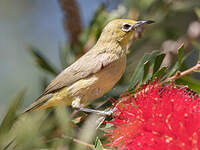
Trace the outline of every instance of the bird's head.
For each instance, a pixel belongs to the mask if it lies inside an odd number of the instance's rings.
[[[152,23],[155,22],[150,20],[144,21],[136,21],[128,19],[117,19],[110,21],[105,27],[99,39],[105,42],[116,42],[120,43],[121,46],[126,46],[128,42],[129,38],[130,40],[131,35],[133,35],[135,31],[138,27],[143,26],[143,25]]]

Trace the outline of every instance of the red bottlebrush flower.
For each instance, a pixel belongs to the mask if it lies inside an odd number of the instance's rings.
[[[107,130],[109,136],[108,141],[111,141],[108,145],[112,148],[116,147],[120,150],[200,150],[200,105],[198,105],[200,101],[199,97],[190,92],[185,89],[178,88],[172,85],[168,86],[157,86],[157,84],[150,84],[145,88],[149,90],[145,93],[144,90],[138,91],[134,99],[129,93],[129,98],[120,103],[116,105],[116,110],[113,121],[107,122],[113,124],[116,128]]]

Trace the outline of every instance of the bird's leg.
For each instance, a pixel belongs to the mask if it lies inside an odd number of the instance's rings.
[[[83,108],[79,107],[78,109],[77,107],[74,109],[81,111],[90,113],[94,113],[105,116],[109,116],[112,115],[112,114],[115,110],[115,108],[113,109],[108,110],[110,111],[104,111],[92,109],[87,108]]]
[[[117,109],[115,107],[111,109],[108,111],[104,111],[92,109],[86,108],[81,107],[80,100],[80,99],[78,96],[76,99],[72,101],[72,107],[77,110],[80,111],[86,112],[89,113],[94,113],[104,116],[108,116],[112,115],[112,113]]]
[[[80,98],[79,97],[75,98],[72,102],[72,104],[71,104],[73,108],[80,108],[81,107]]]

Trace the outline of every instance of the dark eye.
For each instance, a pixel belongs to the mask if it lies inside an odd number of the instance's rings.
[[[123,23],[122,30],[126,32],[130,31],[132,26],[130,24],[126,23],[124,25]]]

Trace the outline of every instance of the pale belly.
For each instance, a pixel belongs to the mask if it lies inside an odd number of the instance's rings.
[[[68,100],[71,99],[71,101],[74,101],[78,100],[81,104],[84,104],[88,102],[89,101],[93,100],[102,96],[110,90],[119,80],[123,74],[125,70],[126,64],[126,57],[124,57],[120,59],[102,69],[101,71],[86,78],[78,81],[69,87],[68,88],[67,90]]]

